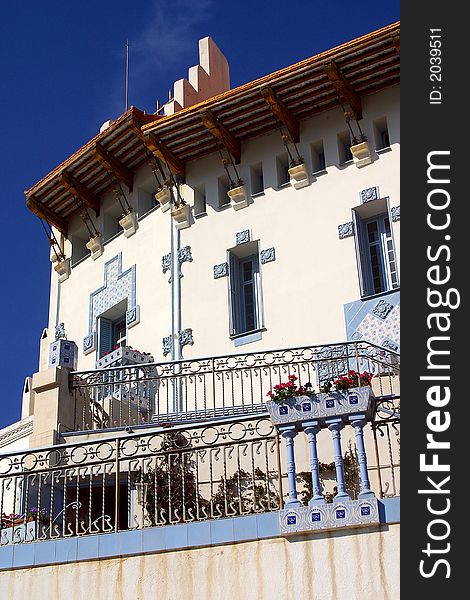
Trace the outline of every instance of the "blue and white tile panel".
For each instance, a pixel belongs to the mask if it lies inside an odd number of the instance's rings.
[[[124,272],[122,270],[122,253],[120,253],[104,264],[104,285],[90,294],[89,311],[89,324],[88,335],[85,337],[83,347],[85,353],[91,352],[94,348],[96,319],[105,312],[123,300],[127,300],[128,314],[128,327],[138,323],[139,317],[138,310],[132,312],[136,305],[136,265],[132,266]]]
[[[390,349],[396,352],[400,352],[400,292],[396,291],[379,297],[363,300],[357,300],[344,305],[346,335],[348,340],[359,340],[363,339],[370,342]]]
[[[288,507],[280,511],[279,515],[281,535],[297,534],[303,532],[323,531],[349,527],[357,527],[374,524],[379,524],[380,520],[377,499],[373,498],[362,500],[355,500],[333,503],[318,504],[313,506],[298,506]]]

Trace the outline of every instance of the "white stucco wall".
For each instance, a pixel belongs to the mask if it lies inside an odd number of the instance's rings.
[[[242,159],[239,172],[249,191],[250,165],[263,162],[265,193],[255,198],[247,208],[237,211],[230,207],[217,211],[217,178],[225,173],[217,154],[187,164],[185,198],[193,205],[193,188],[203,183],[206,189],[207,215],[194,220],[190,228],[181,231],[181,247],[190,246],[194,262],[182,264],[182,328],[193,329],[194,345],[183,348],[185,358],[340,341],[346,338],[343,305],[360,297],[354,237],[338,239],[338,225],[352,220],[351,208],[359,205],[359,192],[366,188],[379,186],[381,197],[389,197],[391,206],[399,206],[399,88],[395,87],[363,98],[364,116],[361,127],[374,148],[373,120],[386,116],[390,135],[391,151],[374,155],[374,163],[359,169],[352,163],[340,168],[336,135],[347,128],[341,110],[333,110],[302,122],[299,149],[311,173],[311,144],[324,139],[327,173],[319,176],[308,187],[298,190],[289,185],[278,190],[276,175],[276,156],[285,152],[278,131],[242,144]],[[107,243],[103,255],[95,261],[89,257],[72,269],[70,277],[60,285],[59,309],[57,314],[57,276],[53,271],[49,323],[52,332],[56,321],[64,322],[67,334],[79,347],[78,369],[94,369],[96,352],[84,356],[81,350],[84,337],[88,334],[89,294],[103,285],[104,263],[122,251],[123,270],[136,265],[137,303],[140,307],[140,323],[128,331],[128,342],[135,348],[152,353],[157,361],[162,359],[162,338],[171,333],[171,315],[169,273],[162,274],[161,257],[170,251],[170,213],[156,209],[141,220],[136,234],[127,239],[121,234]],[[213,279],[213,266],[227,260],[227,250],[235,245],[235,233],[251,229],[253,240],[260,240],[260,249],[275,247],[276,260],[261,266],[265,329],[261,340],[236,348],[229,336],[229,327],[227,278]],[[156,184],[146,164],[136,174],[133,194],[129,195],[130,203],[136,203],[139,188],[154,189]],[[396,249],[399,255],[399,221],[393,224]],[[109,193],[103,200],[103,213],[115,200]],[[96,221],[98,229],[102,229],[101,215]]]
[[[233,600],[264,600],[298,598],[313,600],[399,600],[399,525],[391,525],[371,530],[354,530],[345,535],[338,532],[313,536],[300,536],[288,539],[281,538],[149,555],[7,571],[0,572],[0,592],[2,598],[47,598],[51,600],[86,600],[92,595],[99,600],[218,600],[222,598]]]

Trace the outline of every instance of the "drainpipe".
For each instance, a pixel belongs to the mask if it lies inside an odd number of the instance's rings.
[[[175,230],[172,216],[171,215],[174,205],[174,200],[173,189],[170,189],[170,255],[171,259],[170,264],[171,296],[171,361],[175,361],[176,356],[175,347],[176,340],[175,339],[175,259],[174,261],[175,253]],[[176,382],[174,379],[172,387],[172,411],[175,412],[177,407]]]
[[[179,338],[179,334],[181,330],[182,317],[181,274],[179,260],[179,255],[181,243],[180,238],[180,232],[176,227],[170,216],[170,236],[171,268],[171,334],[172,338],[171,353],[171,357],[172,361],[177,361],[182,359],[182,349]],[[181,381],[175,379],[172,395],[173,395],[173,412],[180,412],[182,408]],[[172,210],[174,205],[174,194],[172,189],[170,201]],[[174,365],[174,374],[177,375],[180,369],[179,365]]]

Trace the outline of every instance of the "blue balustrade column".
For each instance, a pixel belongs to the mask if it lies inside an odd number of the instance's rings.
[[[358,494],[358,498],[372,498],[376,496],[370,488],[370,483],[368,475],[367,463],[367,459],[364,442],[363,433],[363,428],[367,422],[365,415],[356,415],[350,417],[350,421],[355,430],[355,434],[357,451],[361,481],[360,482],[360,493]]]
[[[341,419],[326,419],[327,428],[331,431],[334,450],[334,457],[337,486],[337,493],[333,499],[333,502],[341,502],[351,499],[346,490],[341,442],[341,430],[343,429],[344,425]]]
[[[295,426],[291,425],[291,426],[282,427],[278,428],[281,435],[285,440],[287,459],[288,487],[288,499],[285,503],[286,506],[299,506],[301,502],[297,499],[296,478],[295,463],[294,438],[297,433]]]
[[[303,423],[303,428],[308,438],[310,458],[310,465],[312,477],[312,483],[313,493],[312,497],[309,501],[309,506],[317,504],[321,504],[325,502],[324,498],[322,494],[322,489],[319,471],[319,465],[317,449],[317,441],[316,437],[321,428],[318,421],[309,421]]]

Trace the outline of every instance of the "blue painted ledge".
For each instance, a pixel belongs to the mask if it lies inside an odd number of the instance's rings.
[[[0,547],[0,570],[57,564],[98,559],[113,558],[166,551],[272,538],[280,536],[279,512],[268,513],[177,525],[150,528],[106,534],[91,535],[11,545]],[[379,500],[380,523],[390,524],[399,522],[400,497]]]

